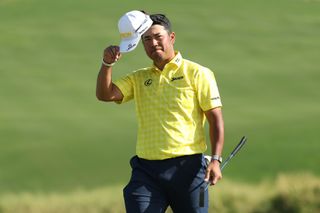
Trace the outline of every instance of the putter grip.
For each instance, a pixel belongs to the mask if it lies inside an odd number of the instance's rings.
[[[199,203],[199,207],[204,207],[204,197],[205,191],[204,187],[200,187]]]

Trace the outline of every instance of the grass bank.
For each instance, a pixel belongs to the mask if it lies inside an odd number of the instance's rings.
[[[287,175],[280,175],[273,181],[264,181],[258,184],[250,184],[232,181],[225,179],[216,186],[210,189],[210,212],[229,213],[270,213],[299,213],[320,212],[320,179],[310,174]],[[16,194],[9,194],[1,196],[0,209],[0,213],[110,213],[120,213],[124,212],[122,193],[122,186],[113,186],[89,191],[80,189],[71,193],[65,194],[22,193]],[[170,208],[167,213],[171,212]]]

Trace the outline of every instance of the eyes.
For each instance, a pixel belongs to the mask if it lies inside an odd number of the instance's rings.
[[[158,41],[162,40],[163,38],[163,34],[162,36],[159,32],[159,34],[156,34],[151,36],[149,35],[143,36],[143,38],[142,38],[144,42],[147,42],[152,40],[153,39],[157,40]]]

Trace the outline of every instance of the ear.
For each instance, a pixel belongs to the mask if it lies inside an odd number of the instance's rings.
[[[172,46],[175,42],[175,32],[171,32],[170,36],[170,40],[172,44]]]

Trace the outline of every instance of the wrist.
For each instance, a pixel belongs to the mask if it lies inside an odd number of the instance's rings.
[[[108,67],[113,67],[111,66],[115,65],[116,62],[111,63],[107,63],[103,58],[102,60],[102,64]]]
[[[220,163],[221,165],[222,161],[222,157],[219,155],[212,155],[211,160],[211,162],[216,161]]]

